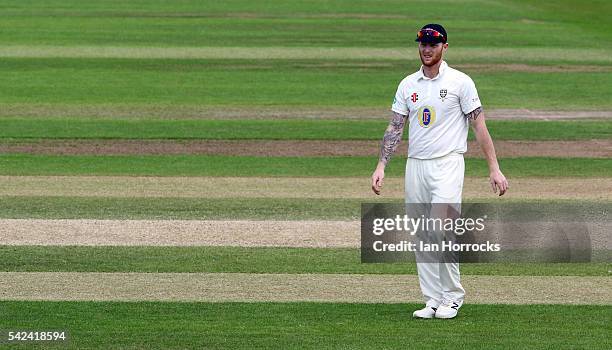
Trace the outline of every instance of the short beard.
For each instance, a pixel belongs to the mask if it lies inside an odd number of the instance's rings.
[[[432,56],[432,63],[430,64],[426,64],[421,53],[419,52],[420,57],[421,61],[424,66],[431,67],[435,65],[439,62],[441,61],[442,57],[441,53],[440,56]]]

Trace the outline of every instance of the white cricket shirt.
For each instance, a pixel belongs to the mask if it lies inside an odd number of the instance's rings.
[[[443,61],[440,67],[438,75],[432,79],[426,77],[423,73],[423,67],[418,71],[404,78],[399,84],[392,107],[392,111],[408,116],[409,126],[409,137],[408,158],[429,159],[442,157],[452,152],[463,153],[467,152],[467,138],[469,126],[469,122],[464,115],[481,106],[480,100],[474,83],[468,75],[450,67]]]

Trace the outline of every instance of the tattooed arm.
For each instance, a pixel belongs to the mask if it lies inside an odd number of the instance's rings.
[[[499,196],[503,195],[508,190],[508,181],[500,170],[493,142],[485,122],[485,117],[480,106],[471,112],[465,115],[469,120],[475,135],[476,139],[482,150],[488,163],[490,174],[490,183],[494,193],[498,193],[499,189]]]
[[[477,107],[477,108],[470,112],[466,114],[465,113],[465,117],[471,122],[474,121],[478,118],[482,111],[482,107]]]
[[[384,173],[385,165],[389,162],[391,157],[398,147],[400,143],[407,118],[407,116],[394,112],[393,115],[385,132],[381,146],[379,161],[377,167],[372,176],[372,190],[378,195],[379,195],[383,185]]]
[[[392,155],[396,150],[400,143],[407,116],[394,112],[393,111],[393,115],[387,128],[385,132],[381,146],[379,161],[386,165],[389,161]]]

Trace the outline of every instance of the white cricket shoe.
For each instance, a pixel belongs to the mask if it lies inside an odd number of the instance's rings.
[[[435,317],[436,312],[437,308],[426,306],[425,308],[418,310],[414,311],[413,313],[413,317],[416,318],[430,319]]]
[[[462,304],[449,300],[443,300],[442,304],[438,307],[435,313],[435,317],[441,319],[451,319],[457,316],[458,312],[458,310],[461,306]]]

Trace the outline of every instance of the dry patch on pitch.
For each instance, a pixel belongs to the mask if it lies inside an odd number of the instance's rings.
[[[5,245],[94,246],[215,246],[260,247],[339,248],[359,248],[361,241],[361,221],[319,220],[165,220],[107,220],[85,219],[0,219],[0,241]],[[561,251],[566,249],[587,250],[612,250],[612,240],[610,236],[610,224],[601,222],[572,224],[575,231],[570,243],[563,229],[570,227],[570,223],[543,222],[531,223],[509,223],[487,222],[488,232],[481,234],[475,233],[476,240],[480,242],[489,241],[493,244],[497,243],[508,249],[546,249],[553,248]],[[582,238],[577,238],[579,232],[583,232]]]
[[[355,59],[404,60],[417,57],[416,47],[412,48],[332,47],[137,47],[115,46],[73,46],[29,45],[7,45],[0,47],[0,57],[19,57],[46,58],[50,57],[79,58],[188,59],[343,59]],[[450,49],[447,54],[449,62],[466,61],[474,62],[480,60],[488,61],[545,62],[552,57],[559,61],[584,62],[585,54],[583,48],[494,48],[461,47]],[[612,57],[608,48],[588,50],[588,58],[589,62],[608,63],[612,62]]]
[[[183,141],[171,140],[40,140],[36,141],[16,142],[12,141],[0,143],[0,153],[18,153],[60,155],[153,155],[186,154],[241,156],[288,156],[297,157],[320,156],[371,156],[379,153],[380,141],[327,141],[281,140],[187,140]],[[583,141],[495,141],[496,150],[498,157],[571,157],[608,158],[612,157],[612,140],[587,140]],[[483,157],[477,142],[471,141],[468,145],[467,157]],[[399,154],[407,153],[407,142],[400,144]]]
[[[4,245],[101,246],[223,246],[260,247],[298,247],[321,248],[359,247],[360,221],[316,221],[312,220],[292,221],[220,220],[91,220],[87,219],[63,220],[18,219],[0,219],[0,240]]]
[[[288,15],[280,14],[275,14],[255,12],[233,12],[221,13],[199,12],[194,11],[190,12],[149,12],[128,11],[119,13],[105,13],[104,16],[113,17],[113,16],[126,17],[157,18],[225,18],[248,19],[286,19]],[[356,19],[411,19],[411,17],[403,15],[378,14],[360,13],[291,13],[291,19],[324,19],[329,18],[333,19],[337,18]],[[63,16],[76,16],[81,17],[84,15],[78,12],[72,13],[61,12]],[[524,23],[537,23],[535,21]]]
[[[458,64],[453,66],[460,70],[464,70],[468,73],[476,72],[479,73],[504,72],[515,72],[538,73],[565,73],[588,72],[612,72],[612,66],[577,65],[539,65],[517,64]]]
[[[293,106],[265,107],[258,106],[236,107],[227,106],[217,107],[194,105],[142,105],[132,104],[128,105],[114,104],[82,105],[47,104],[0,104],[0,117],[25,117],[58,118],[72,117],[79,118],[132,119],[381,119],[387,119],[391,116],[388,108],[348,107],[297,107]]]
[[[219,107],[192,105],[145,105],[133,104],[127,105],[113,104],[80,105],[48,104],[0,104],[0,117],[19,117],[64,118],[68,117],[81,118],[134,119],[350,119],[366,119],[389,120],[391,113],[387,105],[379,108],[363,107],[304,107],[290,106],[268,107],[255,106],[239,107]],[[522,109],[485,109],[487,119],[530,120],[599,119],[612,118],[612,111],[606,110],[583,111],[585,110],[570,111],[536,110]]]
[[[120,197],[124,198],[139,197],[200,198],[212,199],[219,198],[322,198],[335,199],[339,198],[371,200],[396,200],[404,197],[404,178],[386,178],[381,197],[372,193],[369,177],[323,178],[273,177],[137,177],[89,176],[0,176],[0,196],[65,196],[88,197]],[[510,179],[510,190],[503,198],[522,200],[527,199],[569,199],[592,200],[612,200],[612,178],[572,178],[560,177],[555,179],[543,178],[520,178]],[[464,199],[496,199],[491,190],[487,178],[477,178],[467,177],[464,183]]]
[[[292,13],[290,18],[311,19],[334,19],[338,18],[347,19],[411,19],[411,17],[403,15],[377,14],[363,13]],[[228,18],[251,19],[287,19],[286,15],[263,14],[256,12],[235,12],[214,14],[206,13],[193,13],[168,13],[163,15],[166,17],[194,17],[217,18]],[[143,16],[147,16],[146,12]],[[154,16],[158,16],[157,12]]]
[[[102,301],[175,301],[238,302],[297,302],[406,303],[423,302],[418,285],[418,277],[413,275],[312,274],[256,274],[234,273],[104,273],[82,272],[0,272],[0,300]],[[608,277],[541,276],[462,276],[462,282],[467,292],[466,303],[503,304],[593,304],[609,305],[612,301],[612,279]]]

